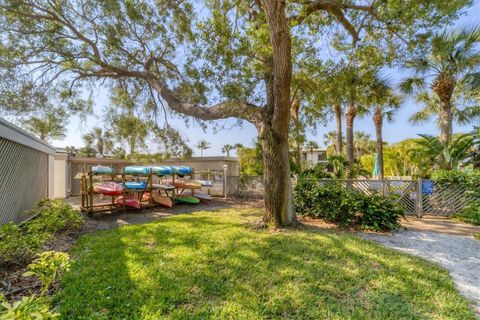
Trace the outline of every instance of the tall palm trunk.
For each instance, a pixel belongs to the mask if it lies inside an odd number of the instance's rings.
[[[267,77],[267,106],[262,121],[257,125],[264,152],[264,175],[265,185],[269,187],[265,189],[265,214],[264,219],[266,223],[272,224],[277,227],[294,224],[296,220],[292,199],[292,192],[290,174],[288,139],[290,120],[290,96],[292,71],[291,50],[291,38],[289,24],[285,11],[286,1],[266,0],[260,0],[269,28],[269,35],[273,50],[271,58],[271,76]]]
[[[452,134],[452,111],[450,101],[441,101],[440,104],[440,116],[439,114],[440,122],[440,141],[444,143],[446,143],[450,142]]]
[[[436,93],[439,98],[440,102],[440,112],[439,116],[440,124],[440,141],[444,143],[449,143],[451,139],[452,133],[452,108],[451,101],[453,93],[455,86],[455,80],[453,77],[445,76],[440,76],[432,83],[432,90]]]
[[[348,162],[349,174],[351,174],[353,168],[354,162],[354,135],[353,126],[357,111],[354,103],[349,103],[346,112],[346,154]]]
[[[373,121],[375,126],[376,134],[376,139],[377,155],[378,161],[379,175],[379,179],[384,179],[384,166],[383,143],[382,129],[383,125],[383,117],[382,110],[378,108],[377,108],[373,116]]]
[[[335,153],[340,155],[343,151],[343,142],[342,135],[343,137],[342,126],[342,115],[341,104],[334,104],[333,109],[335,115],[336,123],[336,148]]]

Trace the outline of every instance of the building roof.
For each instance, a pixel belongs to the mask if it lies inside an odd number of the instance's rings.
[[[55,155],[56,151],[54,147],[46,142],[33,135],[29,133],[23,129],[9,122],[4,119],[0,118],[0,137],[5,139],[10,140],[28,147],[35,150],[51,155]]]

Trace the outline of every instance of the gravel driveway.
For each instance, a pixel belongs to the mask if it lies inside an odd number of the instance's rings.
[[[421,257],[438,264],[449,271],[452,278],[460,292],[463,296],[472,301],[475,305],[476,312],[480,315],[480,241],[476,240],[472,237],[425,231],[398,231],[390,235],[374,234],[360,234],[364,238],[378,242],[387,247],[393,248],[413,255]]]

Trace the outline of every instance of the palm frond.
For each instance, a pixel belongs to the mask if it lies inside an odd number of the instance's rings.
[[[411,77],[402,80],[399,86],[400,90],[404,93],[408,95],[410,95],[419,90],[420,90],[424,89],[426,85],[425,83],[425,79],[422,77]]]

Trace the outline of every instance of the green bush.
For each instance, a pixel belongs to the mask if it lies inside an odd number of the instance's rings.
[[[472,191],[474,188],[479,187],[478,183],[480,182],[480,170],[477,169],[473,170],[465,170],[456,169],[452,170],[437,170],[433,172],[431,177],[435,182],[438,186],[459,185],[464,186],[468,190]]]
[[[42,243],[42,238],[25,232],[18,226],[10,222],[0,226],[0,265],[5,264],[12,264],[10,263],[22,264],[31,259],[39,249]]]
[[[340,184],[334,181],[324,184],[312,179],[300,179],[294,189],[294,200],[296,208],[298,214],[303,215],[321,218],[328,222],[332,222],[345,227],[354,226],[358,226],[362,228],[376,231],[389,230],[395,229],[400,227],[398,220],[403,214],[402,210],[394,206],[391,200],[380,196],[367,196],[357,191],[342,188]]]
[[[37,207],[30,212],[30,215],[35,216],[33,219],[26,222],[20,227],[12,223],[8,223],[0,226],[0,265],[19,264],[23,264],[31,260],[39,251],[44,243],[52,237],[57,232],[79,228],[83,223],[83,218],[79,211],[73,209],[70,205],[62,203],[61,201],[43,200],[37,203]]]
[[[5,320],[45,320],[58,319],[60,315],[56,312],[50,310],[47,302],[45,298],[39,298],[34,295],[22,297],[21,300],[16,301],[10,304],[5,299],[0,293],[0,319]]]
[[[23,275],[27,277],[34,276],[39,279],[42,285],[42,288],[39,295],[43,295],[49,288],[59,275],[66,271],[69,271],[70,263],[70,259],[68,254],[63,252],[47,251],[40,254],[32,263],[28,265],[28,271]]]
[[[455,215],[454,214],[454,219],[456,219],[460,221],[478,226],[480,226],[480,201],[475,201],[466,207],[459,213]]]
[[[49,234],[53,234],[60,231],[79,228],[83,223],[83,218],[79,212],[79,211],[73,209],[69,204],[65,204],[58,200],[51,200],[48,199],[39,201],[36,208],[32,210],[31,215],[36,215],[36,217],[27,223],[25,227],[31,233],[35,233],[39,234],[44,233]]]

